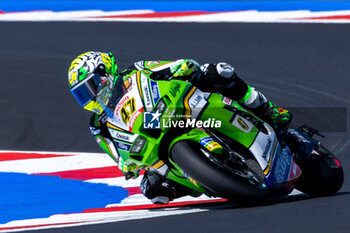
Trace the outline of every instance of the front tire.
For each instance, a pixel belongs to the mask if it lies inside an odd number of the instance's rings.
[[[264,200],[269,197],[269,189],[263,180],[259,179],[259,183],[256,185],[248,184],[237,179],[233,174],[218,168],[215,164],[206,157],[200,149],[202,146],[196,143],[188,141],[180,141],[175,143],[171,151],[171,157],[184,172],[207,189],[217,195],[228,199],[237,203],[255,202]]]

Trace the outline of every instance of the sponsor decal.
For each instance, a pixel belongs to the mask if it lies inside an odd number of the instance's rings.
[[[267,141],[264,151],[262,155],[263,158],[268,161],[266,158],[267,158],[268,153],[270,150],[271,145],[272,143],[272,139],[269,137],[267,137]]]
[[[188,102],[189,107],[191,108],[192,116],[193,118],[197,118],[200,113],[203,109],[207,103],[205,93],[197,89],[196,90],[190,98]]]
[[[210,151],[213,151],[214,149],[221,148],[221,145],[216,142],[213,138],[209,137],[205,137],[200,140],[200,144]]]
[[[278,153],[277,159],[275,159],[275,162],[272,168],[271,174],[268,178],[271,184],[274,184],[284,182],[288,180],[291,172],[293,159],[289,149],[287,149],[280,147],[277,153]]]
[[[128,124],[130,120],[132,115],[134,114],[136,110],[135,99],[133,96],[132,98],[131,98],[124,102],[123,106],[122,106],[120,111],[122,120],[126,125]]]
[[[171,86],[169,91],[171,95],[175,98],[177,96],[177,92],[178,93],[180,92],[181,84],[176,82],[175,84],[174,82],[172,86]]]
[[[129,91],[131,89],[132,85],[131,86],[132,82],[132,81],[131,77],[128,77],[124,82],[124,84],[125,88]]]
[[[191,108],[195,108],[204,98],[202,96],[198,95],[195,95],[190,98],[189,105]]]
[[[151,86],[152,95],[154,103],[155,104],[157,103],[160,97],[160,95],[158,86],[157,82],[151,80],[150,82]]]
[[[203,146],[204,146],[209,143],[215,140],[212,139],[214,138],[212,138],[208,136],[209,137],[205,137],[200,140],[200,144]]]
[[[232,99],[225,97],[223,97],[222,101],[224,104],[231,105],[232,103]]]
[[[286,159],[285,159],[280,160],[280,161],[276,167],[274,174],[275,181],[278,183],[279,183],[285,180],[287,172],[288,170],[289,172],[290,162],[290,161]]]
[[[237,115],[232,123],[235,126],[243,131],[247,133],[251,131],[253,127],[253,124],[247,120],[243,118],[238,115]]]
[[[152,106],[152,104],[150,94],[147,86],[145,86],[144,89],[143,89],[146,102],[146,107],[148,106]]]
[[[146,65],[146,66],[157,65],[161,63],[161,61],[148,61]]]
[[[115,141],[117,145],[118,149],[126,151],[129,151],[131,147],[131,145],[129,144],[124,143],[116,141]]]
[[[135,121],[140,114],[144,111],[144,110],[143,106],[142,108],[138,109],[136,113],[133,114],[130,120],[129,125],[129,131],[132,131],[133,126],[135,122]]]
[[[249,148],[249,149],[252,153],[261,167],[264,171],[265,175],[267,175],[270,171],[271,165],[274,159],[276,153],[278,153],[279,144],[277,139],[276,138],[275,134],[267,135],[261,132],[259,132],[254,141]]]
[[[301,141],[301,142],[310,144],[311,142],[307,139],[301,134],[293,129],[292,129],[288,132],[299,140],[297,141]]]
[[[130,97],[127,95],[123,97],[122,98],[117,105],[115,111],[115,115],[117,115],[118,117],[119,113],[119,112],[121,108],[128,99],[129,101]]]
[[[212,151],[218,148],[222,148],[222,146],[216,142],[213,142],[209,144],[205,147],[210,151]]]
[[[145,102],[145,106],[147,111],[151,111],[153,108],[152,99],[151,101],[151,96],[148,85],[148,81],[146,77],[144,76],[142,76],[142,80],[141,80],[143,92],[143,94]]]
[[[121,132],[114,130],[109,130],[111,135],[114,139],[116,139],[132,143],[136,139],[137,135],[138,134],[133,134],[133,135]]]

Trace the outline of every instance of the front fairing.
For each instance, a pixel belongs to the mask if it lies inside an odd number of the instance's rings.
[[[268,184],[273,192],[273,195],[278,196],[285,195],[292,191],[294,188],[298,179],[301,177],[302,171],[298,165],[295,161],[293,156],[290,150],[287,146],[282,147],[278,141],[276,147],[276,151],[270,163],[270,167],[268,171],[269,172],[265,172],[265,178]]]
[[[137,72],[133,72],[121,79],[124,82],[122,87],[126,89],[123,95],[117,93],[122,93],[119,87],[119,92],[115,90],[112,98],[107,121],[108,121],[107,126],[117,148],[119,154],[125,162],[127,164],[132,163],[136,163],[141,166],[146,166],[151,165],[156,162],[158,157],[157,150],[159,146],[159,142],[158,138],[149,136],[146,131],[143,130],[143,112],[153,110],[156,102],[160,99],[160,95],[157,83],[148,78],[149,73],[145,71],[139,71]],[[132,146],[139,135],[147,139],[145,144],[142,150],[136,153],[131,153]]]

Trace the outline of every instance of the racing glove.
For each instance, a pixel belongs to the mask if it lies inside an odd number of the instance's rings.
[[[283,108],[279,108],[265,97],[261,92],[257,90],[253,87],[248,86],[247,94],[238,102],[243,106],[251,110],[258,116],[269,123],[276,126],[280,128],[286,127],[292,120],[292,114],[287,110]]]
[[[260,113],[260,116],[264,118],[267,122],[277,126],[280,128],[286,127],[291,121],[292,119],[292,114],[287,110],[281,107],[280,108],[278,107],[270,101],[269,101],[259,106],[261,107],[256,110]]]
[[[126,165],[122,159],[119,159],[118,166],[118,167],[122,172],[124,175],[126,180],[133,179],[135,179],[139,177],[140,171],[140,167],[136,164],[134,163],[130,165]]]

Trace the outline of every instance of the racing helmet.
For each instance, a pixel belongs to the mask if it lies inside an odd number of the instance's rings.
[[[80,55],[75,59],[73,61],[68,71],[68,82],[69,88],[73,95],[84,109],[100,114],[102,113],[108,103],[109,99],[111,98],[114,82],[118,75],[117,70],[117,64],[115,63],[115,59],[112,53],[106,53],[89,51]]]

